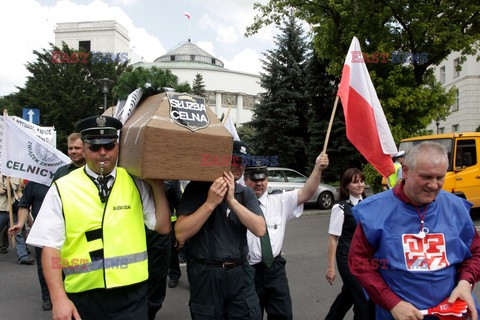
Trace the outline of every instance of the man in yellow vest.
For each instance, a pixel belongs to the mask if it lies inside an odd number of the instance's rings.
[[[387,182],[389,188],[392,188],[402,181],[402,165],[404,161],[405,157],[405,151],[401,150],[403,151],[399,151],[396,155],[392,157],[393,162],[394,160],[395,173],[394,173],[388,177]]]
[[[147,292],[148,266],[146,242],[144,225],[165,235],[170,232],[169,209],[162,181],[144,181],[131,176],[122,168],[116,166],[119,148],[117,131],[122,127],[121,122],[114,118],[106,116],[93,116],[80,121],[75,128],[81,135],[86,165],[55,181],[48,191],[35,223],[31,231],[27,242],[32,245],[42,247],[42,266],[53,304],[52,319],[147,319]],[[62,269],[66,280],[62,282]]]

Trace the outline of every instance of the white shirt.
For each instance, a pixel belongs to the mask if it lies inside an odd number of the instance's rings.
[[[298,190],[274,194],[269,194],[266,192],[259,198],[260,206],[264,214],[272,248],[274,258],[280,254],[285,234],[286,222],[292,219],[300,216],[303,212],[303,204],[298,205]],[[256,264],[262,261],[260,238],[257,237],[249,231],[247,231],[247,239],[249,250],[249,262],[251,265]]]
[[[341,236],[344,220],[344,213],[343,209],[340,208],[339,204],[336,204],[332,207],[328,233],[335,236]],[[357,198],[351,195],[350,194],[349,199],[355,207],[355,205],[363,198]]]
[[[31,245],[38,247],[47,246],[61,250],[65,240],[65,223],[63,213],[63,208],[61,200],[56,187],[52,186],[48,191],[45,197],[37,217],[33,225],[26,242]],[[149,229],[153,230],[156,224],[155,211],[155,205],[152,192],[150,186],[141,179],[134,177],[134,180],[138,188],[142,200],[143,212],[145,224]],[[88,175],[94,178],[99,176],[86,166],[86,171]],[[108,183],[108,188],[113,185],[114,179],[110,179]],[[116,177],[116,167],[109,175]]]

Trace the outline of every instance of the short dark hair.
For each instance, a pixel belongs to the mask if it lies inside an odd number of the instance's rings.
[[[347,188],[348,184],[359,180],[361,181],[365,181],[365,177],[362,171],[356,168],[348,168],[343,174],[341,178],[339,192],[339,200],[348,200],[350,196],[349,192]],[[364,192],[361,196],[365,198],[365,193]]]

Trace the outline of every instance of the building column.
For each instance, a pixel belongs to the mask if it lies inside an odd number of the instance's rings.
[[[222,93],[225,91],[215,91],[215,98],[216,96],[215,105],[215,112],[218,118],[220,119],[222,110]]]
[[[246,94],[244,93],[239,92],[238,94],[237,92],[237,112],[236,121],[237,125],[241,123],[242,117],[241,115],[243,111],[243,96]]]

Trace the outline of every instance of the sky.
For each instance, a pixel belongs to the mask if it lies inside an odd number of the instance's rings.
[[[24,66],[28,62],[33,62],[35,58],[33,50],[40,51],[45,48],[50,48],[49,43],[54,43],[54,31],[56,23],[105,20],[115,20],[128,30],[130,39],[130,48],[146,61],[150,62],[190,38],[192,42],[224,62],[225,68],[258,74],[262,70],[260,59],[267,50],[274,48],[274,35],[279,32],[273,27],[264,27],[256,35],[245,38],[244,33],[247,26],[251,24],[256,13],[253,8],[253,2],[267,3],[266,0],[94,0],[0,0],[0,32],[3,48],[0,52],[0,97],[18,91],[17,86],[23,87],[29,73]],[[185,12],[190,13],[191,21],[185,16]]]

